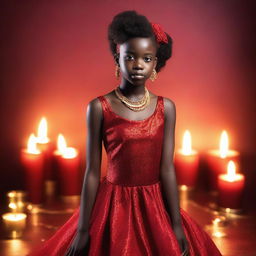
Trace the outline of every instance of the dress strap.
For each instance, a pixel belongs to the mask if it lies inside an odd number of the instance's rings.
[[[104,96],[100,96],[96,97],[100,100],[102,106],[103,112],[107,112],[108,106],[108,102],[107,104],[106,100]]]
[[[164,100],[163,96],[159,96],[159,107],[158,105],[160,112],[162,113],[163,119],[164,117]]]

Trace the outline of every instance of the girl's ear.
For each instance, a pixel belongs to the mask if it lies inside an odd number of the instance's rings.
[[[159,58],[155,57],[154,70],[157,64],[158,59]]]
[[[114,60],[117,66],[118,65],[119,67],[119,53],[115,53],[114,56]]]

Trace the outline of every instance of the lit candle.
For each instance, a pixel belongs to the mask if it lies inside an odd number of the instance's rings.
[[[183,144],[181,149],[179,149],[177,153],[175,151],[174,160],[175,168],[176,172],[177,182],[180,185],[191,187],[194,187],[195,185],[198,174],[199,156],[197,151],[192,149],[192,142],[190,132],[186,130],[183,137]]]
[[[38,127],[37,136],[37,146],[39,150],[43,153],[44,157],[44,179],[47,181],[56,179],[56,173],[52,165],[53,165],[52,160],[53,162],[53,157],[54,145],[50,140],[48,137],[48,128],[47,121],[45,117],[43,117],[40,122]]]
[[[53,153],[55,157],[56,155],[57,159],[63,154],[64,154],[64,153],[67,148],[67,146],[66,141],[64,137],[61,133],[58,135],[57,142],[57,148]]]
[[[61,179],[60,164],[62,154],[63,154],[67,147],[66,141],[63,135],[60,133],[57,138],[57,143],[56,148],[53,153],[53,167],[56,172],[58,177],[58,181],[62,180]],[[58,194],[61,193],[60,190],[60,185],[58,182],[57,191]]]
[[[23,191],[19,190],[12,190],[14,191],[9,191],[7,194],[8,205],[9,209],[13,212],[24,212],[26,207],[26,197],[27,193]]]
[[[72,147],[68,147],[67,148],[65,139],[62,135],[58,137],[58,149],[59,150],[55,151],[55,156],[57,157],[59,165],[59,175],[58,179],[60,183],[60,192],[62,196],[67,196],[80,195],[81,191],[81,185],[80,160],[80,156],[78,150]]]
[[[226,167],[228,163],[228,161],[232,160],[238,164],[240,163],[240,155],[238,151],[229,149],[229,144],[228,135],[226,131],[224,130],[221,135],[220,141],[219,150],[209,150],[207,153],[207,163],[209,168],[210,174],[209,176],[211,189],[216,190],[217,188],[217,183],[218,175],[226,173]]]
[[[26,149],[22,149],[21,152],[21,161],[24,167],[25,171],[25,180],[26,188],[28,192],[28,200],[33,204],[41,204],[43,200],[43,184],[44,184],[43,180],[44,176],[43,169],[44,158],[40,151],[38,150],[36,146],[37,142],[36,138],[34,134],[31,134],[28,140],[27,147]]]
[[[6,232],[8,237],[15,238],[21,237],[23,231],[26,225],[26,219],[27,215],[24,213],[6,213],[2,215],[2,217],[5,229]]]
[[[244,188],[245,180],[244,174],[240,174],[236,173],[236,169],[235,165],[233,161],[229,161],[228,166],[227,174],[220,174],[218,177],[219,202],[219,206],[223,208],[239,209],[241,208],[242,196]]]

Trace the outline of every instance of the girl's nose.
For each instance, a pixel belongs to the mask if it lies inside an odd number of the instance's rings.
[[[141,62],[143,62],[141,60],[137,59],[134,63],[134,67],[132,68],[137,69],[143,69],[143,66]]]

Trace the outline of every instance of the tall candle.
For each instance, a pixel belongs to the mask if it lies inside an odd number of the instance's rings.
[[[82,181],[81,183],[80,161],[80,155],[78,150],[72,147],[67,147],[66,144],[65,139],[62,135],[58,138],[59,140],[58,151],[55,151],[55,154],[58,158],[59,168],[59,172],[58,179],[60,183],[60,194],[63,196],[67,196],[80,195],[81,191],[81,187]]]
[[[245,178],[243,174],[240,174],[236,173],[236,170],[235,165],[233,161],[229,161],[227,174],[220,174],[218,177],[218,181],[219,201],[219,205],[224,208],[238,209],[241,208],[242,196],[244,188]]]
[[[210,173],[209,178],[211,189],[216,190],[217,190],[217,185],[218,175],[226,173],[226,167],[229,161],[231,160],[235,162],[235,163],[239,165],[240,163],[240,155],[238,151],[229,149],[229,144],[228,135],[226,131],[224,130],[221,135],[220,141],[219,150],[208,150],[206,158]]]
[[[39,150],[43,153],[44,159],[44,178],[46,181],[51,180],[56,180],[56,173],[53,167],[53,158],[54,144],[50,140],[48,137],[48,128],[47,121],[45,117],[43,117],[40,122],[38,127],[37,138],[37,146]]]
[[[62,133],[58,134],[57,141],[56,150],[54,150],[53,155],[53,167],[58,176],[58,180],[61,181],[61,173],[60,169],[61,157],[64,153],[67,148],[66,140],[65,139]],[[61,192],[60,185],[60,181],[57,185],[57,193],[60,194]]]
[[[59,159],[60,167],[59,171],[60,191],[62,196],[80,195],[81,191],[81,183],[79,165],[79,160],[80,162],[78,150],[74,148],[68,147],[61,157]]]
[[[180,185],[185,185],[189,187],[193,187],[195,186],[198,174],[199,156],[197,151],[192,149],[192,142],[190,132],[186,130],[183,137],[183,144],[182,149],[179,149],[174,155],[174,160],[175,168],[176,172],[177,182]]]
[[[21,161],[24,167],[25,173],[25,185],[28,192],[28,200],[33,204],[41,204],[43,200],[43,187],[44,183],[43,178],[44,178],[43,167],[44,160],[43,156],[36,146],[36,142],[37,142],[36,138],[34,134],[31,134],[28,140],[27,148],[21,150]]]

